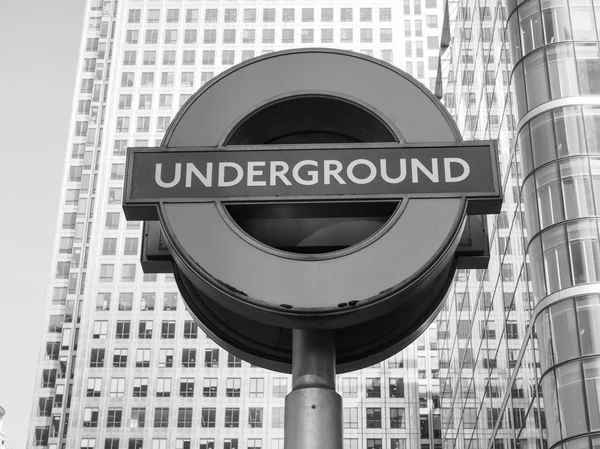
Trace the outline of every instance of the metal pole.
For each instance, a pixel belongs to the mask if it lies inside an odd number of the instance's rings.
[[[343,445],[342,433],[342,398],[335,390],[335,331],[298,330],[294,328],[293,333],[292,368],[292,391],[285,397],[285,432],[284,449],[342,449]]]

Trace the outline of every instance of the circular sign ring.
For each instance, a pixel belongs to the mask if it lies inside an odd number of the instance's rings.
[[[160,218],[169,240],[173,256],[181,269],[194,280],[193,273],[203,273],[196,284],[199,289],[219,296],[223,306],[258,321],[288,327],[343,327],[364,321],[366,315],[382,315],[395,306],[386,298],[423,276],[443,254],[455,247],[464,218],[467,199],[463,198],[406,198],[384,229],[357,250],[340,257],[309,261],[283,255],[275,256],[259,242],[242,236],[241,232],[218,203],[160,203]],[[431,94],[417,81],[390,65],[363,55],[335,50],[312,49],[277,53],[255,59],[235,67],[211,81],[191,98],[174,120],[162,144],[171,149],[194,147],[215,147],[223,144],[240,122],[254,111],[285,96],[325,95],[369,106],[400,140],[409,143],[446,143],[460,140],[460,136],[452,120]],[[340,305],[349,305],[358,313],[350,313]],[[303,64],[310,64],[311,71],[307,72]],[[410,253],[410,258],[399,256]]]

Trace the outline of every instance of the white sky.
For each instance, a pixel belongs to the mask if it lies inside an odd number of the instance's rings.
[[[6,410],[3,426],[9,448],[20,449],[25,447],[29,423],[36,366],[38,360],[53,244],[72,99],[85,0],[0,0],[0,156],[0,200],[2,205],[0,224],[4,254],[0,263],[0,403]]]

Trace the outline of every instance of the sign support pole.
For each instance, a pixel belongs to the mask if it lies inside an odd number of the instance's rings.
[[[292,392],[285,397],[285,432],[284,449],[342,449],[343,445],[342,416],[342,398],[335,390],[335,331],[300,330],[294,328],[292,347]]]

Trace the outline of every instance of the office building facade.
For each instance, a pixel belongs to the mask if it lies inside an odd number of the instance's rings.
[[[446,448],[597,448],[600,414],[598,340],[600,293],[598,270],[599,244],[597,223],[600,189],[599,128],[600,101],[598,35],[600,5],[577,1],[476,2],[468,0],[448,2],[444,34],[438,95],[443,97],[466,139],[498,139],[504,185],[503,213],[488,222],[493,257],[487,271],[460,273],[445,309],[439,316],[443,429]]]
[[[292,2],[288,0],[133,0],[107,1],[89,0],[86,6],[60,210],[45,325],[27,448],[185,449],[283,448],[284,396],[291,390],[291,377],[257,368],[227,353],[196,327],[182,302],[172,275],[143,274],[140,266],[141,222],[126,222],[121,208],[126,147],[158,146],[177,109],[208,80],[236,63],[268,52],[299,47],[328,46],[365,53],[399,66],[431,88],[435,87],[442,16],[442,0],[380,1],[367,2],[334,0]],[[361,371],[337,376],[337,388],[344,399],[344,444],[349,449],[402,449],[406,447],[441,448],[437,334],[433,329],[396,357]]]

